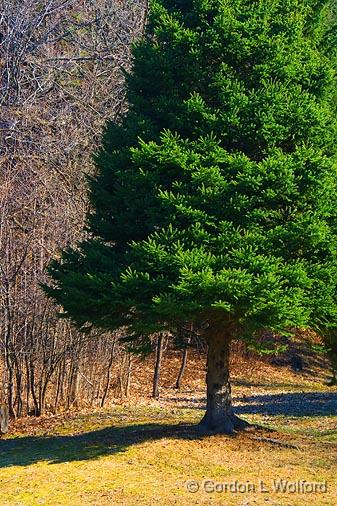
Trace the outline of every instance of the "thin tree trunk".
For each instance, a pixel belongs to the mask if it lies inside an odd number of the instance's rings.
[[[30,407],[30,375],[29,364],[27,354],[25,357],[26,378],[26,414],[29,415]]]
[[[116,340],[114,340],[112,346],[111,350],[109,363],[108,365],[106,381],[104,392],[101,400],[101,404],[100,404],[103,409],[105,402],[105,401],[107,397],[110,385],[111,375],[111,368],[113,363],[115,351]]]
[[[9,416],[10,418],[15,419],[14,402],[14,375],[13,352],[14,347],[13,342],[12,335],[11,310],[10,312],[11,302],[9,292],[9,285],[7,284],[6,298],[5,327],[5,363],[7,367],[8,380],[7,385],[7,405]]]
[[[1,406],[0,407],[0,435],[8,432],[9,415],[9,411],[7,406],[3,405]]]
[[[163,349],[163,335],[164,334],[160,333],[157,338],[156,351],[155,366],[153,382],[153,390],[152,397],[156,399],[159,399],[159,390],[160,374],[162,357]]]
[[[9,361],[7,362],[8,366],[8,394],[7,398],[9,415],[10,418],[15,419],[16,417],[14,409],[14,388],[13,377],[14,375],[11,362]]]
[[[333,386],[337,385],[337,354],[333,353],[330,356],[331,367],[332,377],[329,383],[328,384],[329,386]]]
[[[16,364],[16,385],[17,403],[16,416],[17,418],[21,418],[23,409],[22,390],[22,370],[20,364]]]
[[[221,433],[232,434],[235,430],[239,430],[246,427],[248,423],[238,418],[234,413],[231,394],[231,387],[229,377],[230,339],[223,330],[215,330],[209,333],[208,338],[208,346],[207,369],[206,381],[207,385],[207,407],[205,415],[201,421],[201,425],[204,429]]]
[[[186,366],[187,364],[188,350],[187,346],[186,346],[183,351],[182,360],[181,366],[179,371],[175,386],[176,389],[180,389],[183,376],[185,372]]]
[[[33,402],[34,404],[34,408],[31,413],[35,416],[40,416],[38,399],[37,399],[35,383],[35,369],[33,364],[33,360],[34,359],[30,358],[30,386]]]
[[[131,380],[132,362],[132,357],[130,352],[128,355],[128,365],[126,381],[125,393],[126,397],[129,397],[130,393]]]
[[[77,398],[79,386],[79,365],[74,357],[72,357],[74,363],[75,360],[75,362],[72,366],[69,384],[68,395],[67,408],[74,407],[78,406],[77,405]]]

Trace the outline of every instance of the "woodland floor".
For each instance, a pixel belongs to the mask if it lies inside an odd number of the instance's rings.
[[[336,506],[337,500],[337,387],[326,387],[326,378],[319,364],[307,362],[303,373],[292,373],[287,367],[264,365],[257,367],[241,365],[233,376],[233,395],[237,413],[249,421],[259,424],[260,428],[246,431],[235,436],[214,435],[202,437],[193,426],[202,417],[204,405],[203,370],[199,359],[190,360],[183,388],[178,392],[171,387],[169,368],[165,367],[161,400],[154,402],[135,388],[137,395],[126,402],[93,412],[86,411],[36,419],[27,419],[16,423],[9,434],[0,441],[0,505],[103,505],[272,505],[293,506],[306,504]],[[327,491],[315,493],[283,493],[275,491],[274,480],[327,482]],[[205,491],[204,480],[212,481],[205,488],[212,490],[216,484],[232,484],[231,491]],[[189,479],[198,483],[199,491],[189,493],[186,483]],[[141,383],[135,370],[134,381]],[[234,491],[235,486],[247,492]]]

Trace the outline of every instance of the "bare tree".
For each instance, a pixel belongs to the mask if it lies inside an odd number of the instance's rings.
[[[0,403],[5,402],[12,418],[28,413],[39,415],[45,410],[49,392],[53,392],[52,409],[74,405],[82,394],[93,400],[100,394],[107,398],[106,385],[103,393],[94,380],[92,370],[111,371],[109,351],[111,347],[110,336],[87,336],[78,332],[67,322],[57,317],[58,309],[41,292],[40,283],[46,281],[46,268],[51,258],[82,235],[84,219],[88,206],[86,198],[86,178],[93,170],[91,157],[99,142],[102,127],[108,118],[116,118],[126,108],[123,71],[130,67],[130,44],[142,33],[146,6],[143,1],[109,0],[0,0],[0,329],[0,362],[1,378]]]

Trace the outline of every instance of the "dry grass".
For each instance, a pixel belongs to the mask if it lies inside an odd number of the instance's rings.
[[[93,413],[86,412],[36,420],[24,420],[16,424],[10,435],[0,442],[0,503],[4,505],[145,505],[266,505],[296,506],[308,504],[334,506],[336,502],[337,422],[334,399],[337,403],[337,389],[327,389],[320,378],[304,375],[300,376],[268,366],[248,380],[237,375],[234,379],[234,390],[237,408],[247,420],[260,423],[264,428],[248,431],[232,437],[222,435],[202,436],[191,426],[201,418],[203,397],[202,373],[196,374],[197,361],[191,364],[186,381],[193,386],[176,394],[167,380],[160,403],[153,402],[139,395],[128,403]],[[293,493],[277,493],[273,488],[273,480],[280,479],[292,481],[327,482],[327,492],[311,494]],[[256,490],[247,493],[233,492],[205,492],[203,484],[206,479],[217,483],[247,483]],[[199,492],[193,493],[186,491],[186,480],[196,480],[200,487]],[[322,404],[321,396],[327,395],[324,390],[329,394],[329,401]],[[311,392],[308,403],[303,396],[302,392]],[[260,479],[268,491],[260,491]]]

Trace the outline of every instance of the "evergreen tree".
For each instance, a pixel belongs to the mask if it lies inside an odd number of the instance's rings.
[[[208,343],[207,410],[202,423],[208,429],[230,433],[246,424],[233,413],[229,377],[230,340],[254,336],[261,328],[284,332],[295,327],[328,328],[336,318],[337,243],[336,238],[337,199],[336,86],[335,60],[325,48],[333,36],[327,29],[334,14],[327,1],[306,0],[152,0],[145,37],[133,48],[134,66],[127,80],[129,111],[119,122],[106,125],[102,148],[96,157],[97,174],[90,182],[91,212],[86,223],[92,238],[63,253],[62,261],[53,263],[50,269],[55,284],[45,290],[65,308],[65,315],[84,328],[92,326],[108,329],[125,328],[132,346],[145,349],[153,333],[167,331],[173,333],[186,322],[191,322]]]

